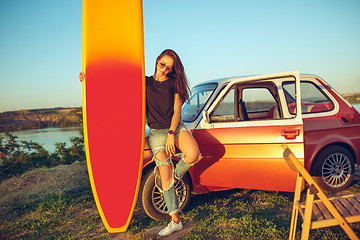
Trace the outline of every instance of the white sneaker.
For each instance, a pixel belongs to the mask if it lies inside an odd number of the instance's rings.
[[[173,232],[178,231],[183,229],[183,224],[182,226],[181,220],[178,224],[173,221],[171,221],[167,226],[158,233],[159,236],[167,236],[173,233]]]

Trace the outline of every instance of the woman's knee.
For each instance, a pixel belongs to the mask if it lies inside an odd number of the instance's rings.
[[[155,158],[154,156],[155,160],[157,160],[161,162],[166,161],[168,160],[170,156],[165,152],[158,152],[157,154],[156,152]]]
[[[189,162],[187,163],[191,164],[195,163],[198,160],[200,153],[197,143],[194,140],[194,144],[190,147],[185,155],[189,157],[188,158]]]
[[[161,175],[169,175],[171,172],[173,167],[172,166],[172,161],[171,157],[164,152],[160,152],[156,154],[154,160],[155,160],[156,168],[158,168]]]
[[[154,170],[155,176],[155,185],[162,191],[169,189],[173,185],[174,181],[173,179],[174,177],[173,175],[174,169],[171,157],[169,156],[165,153],[157,153],[154,158],[155,162],[156,165]]]
[[[199,151],[195,151],[191,152],[191,154],[187,155],[186,156],[186,162],[189,164],[193,164],[197,162],[199,157],[199,153],[200,155]]]
[[[194,163],[198,160],[200,153],[197,143],[190,133],[184,131],[184,135],[183,133],[182,138],[179,142],[178,146],[183,154],[185,155],[186,162],[189,164],[193,164]]]

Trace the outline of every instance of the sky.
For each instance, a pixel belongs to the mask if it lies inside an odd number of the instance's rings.
[[[173,1],[143,0],[145,59],[145,72],[147,76],[154,74],[155,59],[165,49],[170,48],[176,51],[182,60],[191,87],[204,81],[226,77],[263,74],[298,70],[302,73],[309,73],[318,75],[324,79],[340,93],[360,93],[360,0],[304,0],[300,1],[238,0],[189,0]],[[82,97],[81,84],[78,78],[82,62],[82,0],[0,0],[0,112],[27,109],[62,107],[82,107]]]

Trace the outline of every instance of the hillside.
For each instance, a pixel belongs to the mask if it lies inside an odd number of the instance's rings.
[[[9,132],[21,130],[36,129],[54,127],[61,127],[82,126],[82,108],[78,108],[63,108],[41,109],[28,110],[12,111],[0,113],[0,132]]]
[[[344,94],[342,95],[349,103],[354,104],[359,104],[360,102],[360,93],[353,93],[349,94]]]

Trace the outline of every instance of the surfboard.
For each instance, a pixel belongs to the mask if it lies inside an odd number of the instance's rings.
[[[83,0],[82,54],[82,71],[86,78],[82,81],[83,97],[83,116],[85,145],[88,171],[92,189],[96,204],[104,225],[109,232],[125,232],[129,225],[134,212],[140,185],[145,129],[145,94],[143,26],[142,9],[142,0],[127,1],[123,0]]]

